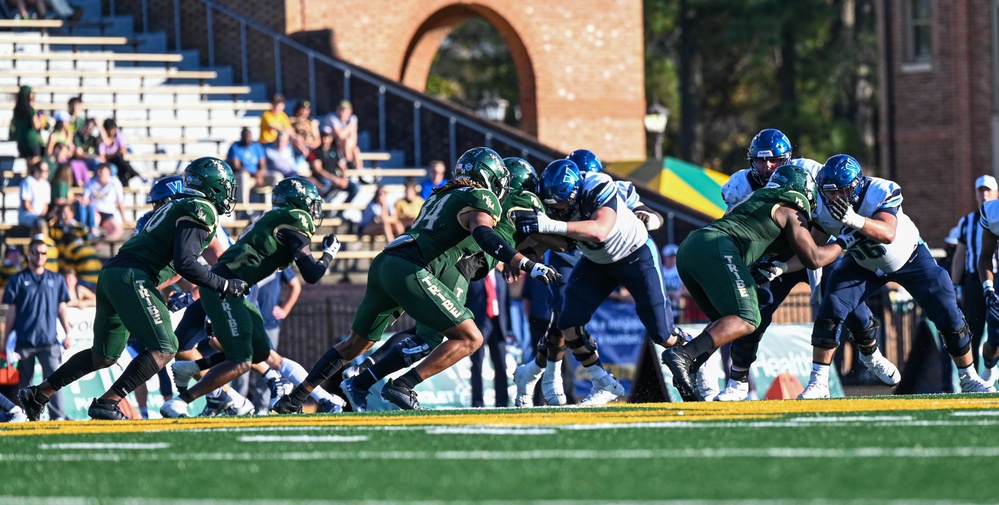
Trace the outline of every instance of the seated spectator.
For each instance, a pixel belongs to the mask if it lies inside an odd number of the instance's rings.
[[[296,107],[290,120],[292,135],[291,134],[292,143],[298,155],[305,157],[309,155],[313,149],[317,148],[320,144],[319,127],[318,121],[311,117],[311,106],[310,102],[306,100],[299,103]]]
[[[98,218],[98,225],[107,240],[112,241],[120,239],[123,234],[123,221],[125,213],[124,204],[124,195],[122,185],[120,181],[111,177],[110,165],[103,163],[98,166],[96,177],[88,182],[83,192],[82,200],[83,206],[92,207]]]
[[[47,215],[51,201],[51,187],[48,179],[49,173],[48,165],[41,161],[37,161],[29,168],[29,177],[24,178],[20,186],[20,195],[21,201],[18,214],[18,223],[23,226],[32,226],[39,218],[43,218]]]
[[[54,242],[57,249],[61,252],[69,244],[78,240],[87,240],[89,237],[89,230],[75,219],[74,211],[72,205],[57,205],[53,213],[53,217],[51,223],[48,227],[48,235]]]
[[[250,192],[253,187],[266,185],[267,165],[264,148],[252,139],[252,133],[249,128],[242,128],[239,141],[231,145],[227,153],[226,158],[235,175],[237,187],[237,203],[246,203],[250,202]]]
[[[67,107],[67,128],[72,136],[82,129],[87,120],[80,113],[82,103],[82,99],[79,97],[73,97],[68,100]]]
[[[312,178],[322,197],[328,201],[334,195],[340,191],[347,191],[347,196],[344,202],[349,203],[355,198],[360,188],[358,184],[347,177],[347,169],[346,162],[338,156],[334,146],[332,132],[323,130],[320,135],[321,144],[312,151],[307,158],[312,174]]]
[[[52,131],[50,132],[46,148],[46,156],[53,157],[56,145],[64,146],[68,148],[73,146],[72,135],[68,129],[67,120],[69,118],[62,113],[57,113],[55,123]]]
[[[378,236],[383,235],[388,242],[405,231],[402,224],[395,215],[394,207],[387,202],[388,191],[384,186],[378,185],[375,196],[362,213],[360,228],[362,235]]]
[[[271,101],[271,109],[262,113],[260,123],[260,131],[259,144],[266,145],[275,142],[279,133],[283,133],[288,134],[292,133],[290,120],[285,111],[285,100],[282,94],[273,94]]]
[[[31,86],[21,86],[17,95],[10,125],[11,130],[11,136],[16,142],[19,157],[26,159],[29,166],[40,160],[45,147],[42,139],[41,132],[47,125],[47,119],[43,111],[36,110],[34,105],[35,95]]]
[[[405,196],[396,201],[395,206],[395,213],[403,227],[408,230],[416,219],[425,201],[418,193],[417,185],[413,180],[407,179],[405,186]]]
[[[117,176],[120,181],[122,186],[127,186],[130,179],[139,175],[132,166],[125,158],[127,152],[127,148],[124,137],[113,119],[109,118],[103,122],[104,133],[99,148],[100,161],[105,164],[110,164],[115,167]],[[147,182],[145,177],[140,177],[143,182]]]
[[[96,171],[97,164],[99,163],[99,145],[101,142],[98,131],[96,119],[90,118],[83,123],[83,127],[74,134],[73,141],[74,149],[73,158],[85,163],[88,169],[92,172]]]
[[[74,219],[72,206],[64,205],[57,208],[57,219],[49,228],[49,236],[54,242],[59,255],[58,261],[59,271],[66,281],[72,303],[77,304],[96,299],[95,293],[97,280],[102,264],[95,249],[86,243],[88,230]]]
[[[358,145],[358,117],[354,115],[351,102],[347,100],[342,100],[336,112],[329,114],[324,121],[323,128],[333,132],[335,143],[339,156],[346,161],[349,167],[358,169],[363,168],[360,158],[361,151]]]
[[[421,197],[425,200],[429,198],[435,189],[443,186],[449,181],[446,177],[446,167],[443,161],[435,160],[429,163],[427,171],[427,179],[421,183]]]
[[[264,149],[267,166],[268,175],[273,177],[272,185],[285,178],[298,176],[297,169],[297,164],[294,153],[291,147],[289,136],[283,133],[277,133],[277,139],[274,143],[266,145]]]
[[[0,267],[0,291],[6,287],[8,279],[21,270],[26,266],[26,262],[20,247],[12,244],[7,244],[6,246],[3,264]]]
[[[17,15],[22,19],[35,18],[29,15],[28,10],[29,6],[33,8],[36,12],[37,17],[43,19],[48,17],[48,7],[51,7],[55,17],[69,22],[74,23],[80,20],[84,11],[82,7],[76,7],[72,6],[65,0],[16,0],[15,4],[18,11]]]
[[[72,202],[70,195],[70,191],[74,184],[73,173],[72,169],[67,161],[58,165],[54,176],[50,184],[51,188],[51,197],[50,204],[54,207],[68,205]]]

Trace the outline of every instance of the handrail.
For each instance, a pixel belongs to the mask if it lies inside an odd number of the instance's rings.
[[[241,84],[249,84],[247,44],[247,26],[274,41],[275,92],[282,93],[281,56],[281,46],[296,50],[308,59],[308,95],[312,103],[317,103],[316,62],[344,75],[344,98],[350,100],[350,79],[357,79],[376,88],[378,93],[378,118],[377,125],[379,150],[386,151],[386,108],[384,94],[389,94],[409,102],[413,108],[413,141],[411,155],[414,166],[424,165],[420,142],[421,134],[420,111],[426,111],[447,120],[451,139],[455,139],[455,128],[459,126],[482,135],[484,145],[489,146],[495,141],[519,150],[522,157],[532,157],[539,160],[549,160],[559,155],[557,151],[531,145],[531,140],[518,137],[517,132],[502,132],[496,130],[497,126],[483,126],[480,121],[469,118],[470,114],[444,102],[423,96],[398,83],[351,64],[336,59],[314,50],[243,15],[212,0],[196,0],[206,7],[205,21],[214,24],[216,12],[238,23],[242,66]],[[173,0],[175,48],[179,50],[183,47],[180,39],[182,32],[181,0]],[[206,49],[208,64],[216,64],[215,43],[208,29]],[[458,157],[452,141],[450,157],[452,166]],[[148,11],[147,0],[142,0],[141,12],[144,16]]]

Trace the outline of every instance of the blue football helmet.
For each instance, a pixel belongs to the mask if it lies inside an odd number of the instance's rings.
[[[543,171],[540,189],[540,196],[547,209],[549,214],[558,219],[568,220],[577,212],[579,203],[579,195],[582,184],[582,176],[577,166],[573,161],[566,159],[552,161]]]
[[[595,154],[588,150],[584,149],[578,149],[571,152],[566,158],[568,160],[573,161],[576,165],[580,173],[595,172],[602,172],[602,164]]]
[[[146,201],[147,204],[154,204],[162,202],[182,192],[184,187],[183,177],[179,176],[168,176],[155,180],[147,196]]]
[[[777,129],[764,129],[754,137],[748,149],[747,159],[751,162],[751,175],[760,185],[765,185],[777,167],[787,163],[791,159],[792,153],[791,143],[787,136]]]
[[[829,158],[817,174],[817,184],[823,199],[827,201],[836,197],[848,198],[851,205],[856,206],[860,201],[864,177],[861,166],[857,160],[851,156],[844,154],[838,154]]]

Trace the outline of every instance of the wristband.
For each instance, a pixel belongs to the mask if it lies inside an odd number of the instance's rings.
[[[858,230],[862,229],[866,221],[866,219],[858,214],[854,213],[851,213],[846,216],[843,222],[844,225]]]
[[[543,233],[553,234],[560,235],[565,235],[568,233],[567,226],[567,222],[556,220],[550,220],[546,226],[547,230],[539,230]]]
[[[519,266],[520,270],[527,272],[531,271],[535,265],[535,262],[531,260],[525,256],[522,259]]]
[[[987,280],[982,283],[983,291],[985,291],[994,290],[993,280]]]

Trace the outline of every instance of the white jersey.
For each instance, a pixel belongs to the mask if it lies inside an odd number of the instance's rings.
[[[746,200],[756,190],[764,186],[757,185],[756,181],[750,177],[751,173],[751,168],[746,168],[738,171],[731,176],[727,182],[723,185],[721,190],[723,199],[727,205],[726,214],[734,207]],[[787,163],[805,169],[814,179],[823,165],[815,160],[804,158],[796,158]]]
[[[981,210],[981,214],[980,223],[983,228],[987,229],[996,236],[999,236],[999,200],[992,200],[988,202],[985,202]]]
[[[870,176],[862,184],[860,205],[857,214],[869,218],[879,212],[888,212],[896,216],[897,224],[894,240],[889,244],[882,244],[865,237],[860,240],[847,251],[863,267],[873,272],[890,273],[897,271],[910,259],[916,247],[922,242],[918,230],[913,222],[901,209],[902,197],[900,186],[895,182]],[[843,225],[833,218],[820,197],[813,219],[829,235],[839,235],[843,229]]]
[[[578,197],[579,205],[577,215],[571,219],[576,221],[589,219],[600,208],[609,207],[616,211],[616,222],[606,240],[598,243],[579,241],[578,245],[584,256],[595,263],[608,264],[623,259],[645,244],[649,237],[648,233],[643,222],[636,217],[633,211],[629,208],[621,194],[620,186],[607,175],[602,173],[588,172],[583,175],[580,193]]]

